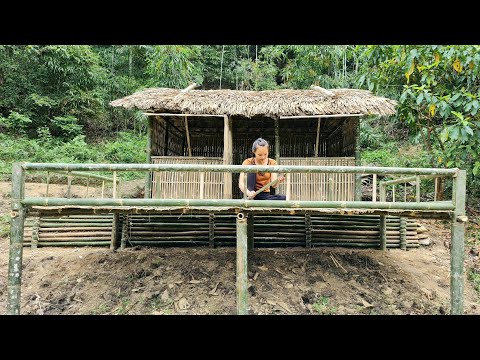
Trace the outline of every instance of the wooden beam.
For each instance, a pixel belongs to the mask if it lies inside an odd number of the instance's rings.
[[[247,219],[243,213],[239,213],[237,216],[236,225],[236,239],[237,237],[236,245],[237,255],[236,278],[237,309],[237,315],[248,315],[248,286],[247,257],[248,249],[247,245],[248,237],[247,232],[248,230]]]
[[[315,149],[315,157],[318,157],[320,141],[320,133],[321,119],[319,116],[317,126],[316,142]]]
[[[224,118],[224,144],[223,165],[231,165],[233,162],[233,147],[232,124],[232,119],[225,115]],[[224,174],[224,199],[232,199],[232,172],[228,172]]]
[[[286,119],[305,118],[334,118],[355,117],[359,117],[366,116],[366,114],[329,114],[321,115],[323,114],[319,114],[315,115],[303,115],[285,116],[281,116],[278,118],[282,119]]]
[[[186,88],[180,91],[181,93],[185,93],[188,92],[193,89],[199,86],[200,85],[198,85],[194,82],[191,84]]]
[[[333,92],[323,88],[319,86],[311,85],[311,89],[319,92],[323,95],[327,96],[328,97],[333,97],[336,95]]]
[[[466,170],[459,170],[457,176],[453,180],[454,184],[453,189],[453,199],[455,207],[451,223],[451,282],[450,290],[451,298],[451,315],[459,315],[463,314],[464,296],[464,270],[465,222],[463,221],[465,216],[466,188]]]
[[[386,250],[386,239],[387,241],[386,234],[386,216],[384,215],[380,215],[380,227],[379,225],[380,233],[380,249],[382,250]]]
[[[192,157],[191,147],[189,131],[188,124],[188,120],[186,115],[184,118],[184,121],[186,133],[187,142],[188,150],[189,157]]]
[[[280,163],[280,145],[281,147],[280,140],[279,121],[279,119],[275,119],[274,121],[275,131],[275,160],[276,160],[279,165]]]
[[[191,117],[223,117],[227,115],[219,114],[199,114],[179,113],[142,113],[143,115],[150,116],[163,116],[182,117],[186,116]]]

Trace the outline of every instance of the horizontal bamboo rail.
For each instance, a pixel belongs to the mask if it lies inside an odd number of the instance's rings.
[[[110,182],[113,182],[113,179],[106,176],[104,176],[96,174],[92,174],[87,172],[83,172],[73,171],[69,172],[56,170],[49,170],[49,172],[56,173],[68,176],[73,175],[71,176],[90,178],[98,179]],[[118,179],[117,182],[119,181]]]
[[[74,198],[70,199],[60,198],[41,198],[27,197],[21,203],[28,206],[147,206],[185,206],[189,207],[202,206],[256,208],[302,208],[307,209],[312,208],[357,209],[388,209],[411,210],[441,210],[450,211],[454,210],[454,205],[450,202],[420,202],[416,203],[410,202],[395,202],[397,203],[384,202],[340,201],[290,201],[262,200],[262,201],[238,199],[80,199]]]
[[[200,171],[242,173],[243,172],[297,173],[338,173],[367,174],[401,174],[424,175],[445,175],[456,176],[460,169],[417,168],[377,167],[343,166],[299,166],[291,165],[287,166],[281,165],[268,166],[256,165],[204,165],[182,164],[76,164],[54,163],[33,163],[25,162],[20,165],[25,170],[41,170],[48,171],[57,170],[70,172],[75,171],[177,171],[196,172]]]

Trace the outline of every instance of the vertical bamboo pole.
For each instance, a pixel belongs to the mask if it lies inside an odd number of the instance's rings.
[[[360,122],[359,118],[355,119],[354,118],[355,124],[355,166],[361,166],[360,149]],[[361,201],[362,199],[362,188],[361,181],[362,179],[361,174],[357,173],[359,174],[355,174],[355,201]]]
[[[165,117],[164,122],[164,142],[163,156],[168,156],[168,150],[169,132],[169,123]]]
[[[116,171],[113,171],[113,189],[112,198],[116,198],[117,196],[117,175]]]
[[[184,122],[186,131],[186,135],[187,141],[188,151],[189,157],[192,157],[191,145],[190,141],[190,137],[188,125],[188,120],[186,115],[184,118]]]
[[[311,215],[309,214],[305,214],[305,228],[306,244],[306,248],[309,249],[311,248],[312,230]]]
[[[125,249],[126,247],[126,242],[128,237],[129,223],[129,215],[127,214],[125,214],[123,218],[122,230],[121,239],[121,249]]]
[[[247,294],[248,296],[247,256],[247,226],[248,228],[247,221],[243,213],[239,213],[237,216],[236,226],[237,248],[236,282],[237,304],[237,315],[248,315],[248,301]]]
[[[152,141],[153,125],[153,121],[152,117],[148,116],[147,129],[147,134],[146,157],[146,163],[149,164],[151,163],[152,149]],[[144,198],[151,198],[152,196],[152,172],[147,171],[146,174],[145,181],[145,185]]]
[[[373,174],[373,179],[372,196],[372,202],[376,202],[377,200],[377,174]]]
[[[46,191],[46,195],[44,196],[49,197],[49,189],[50,177],[50,173],[51,172],[47,171],[47,176]]]
[[[36,249],[38,245],[39,237],[40,218],[39,216],[35,216],[33,220],[32,230],[31,241],[31,249]]]
[[[209,246],[210,248],[214,248],[215,247],[214,240],[215,235],[214,232],[214,225],[215,217],[214,213],[209,213]]]
[[[454,185],[453,192],[455,195],[454,206],[455,204],[455,209],[453,213],[451,225],[451,277],[451,315],[458,315],[463,314],[464,278],[464,242],[465,222],[461,221],[460,220],[459,216],[465,217],[466,182],[466,170],[459,170],[457,176],[453,178]]]
[[[247,215],[248,237],[248,250],[253,250],[254,248],[254,216],[253,212],[252,212]]]
[[[381,202],[385,202],[386,200],[386,185],[382,182],[380,182],[379,187],[380,196],[380,200]]]
[[[117,248],[118,227],[119,223],[119,215],[118,213],[114,213],[113,216],[112,225],[112,229],[111,240],[110,249],[112,249],[113,250]]]
[[[72,176],[70,175],[68,175],[67,178],[68,179],[67,182],[68,183],[67,188],[67,198],[71,198],[71,188]],[[70,172],[67,173],[70,174]]]
[[[276,160],[279,165],[280,163],[280,136],[279,123],[279,119],[275,119],[274,121],[275,133],[275,160]]]
[[[404,202],[407,202],[407,183],[404,183]]]
[[[12,315],[16,315],[20,314],[21,296],[22,258],[23,252],[25,210],[21,202],[24,197],[25,183],[25,171],[22,166],[22,163],[12,163],[12,180],[11,219],[9,257],[8,282],[7,314]]]
[[[200,197],[200,199],[204,199],[205,187],[205,172],[200,172],[199,176],[200,178],[199,187],[200,187],[199,191]]]
[[[88,197],[89,187],[89,181],[90,177],[87,177],[87,181],[86,192],[86,197]]]
[[[102,182],[101,196],[102,200],[104,197],[104,192],[105,182],[103,179]]]
[[[421,182],[420,177],[419,175],[416,175],[416,202],[420,202],[420,186]]]
[[[400,217],[400,226],[399,230],[400,242],[400,249],[405,250],[407,249],[406,238],[406,229],[407,221],[406,217]]]
[[[380,234],[380,250],[386,250],[386,215],[380,215],[380,228],[379,226]]]
[[[435,190],[434,188],[434,201],[437,201],[437,193],[438,183],[438,179],[437,176],[434,180],[435,185],[434,186]]]
[[[393,184],[392,187],[392,201],[394,202],[396,201],[395,196],[395,184]]]
[[[233,148],[232,125],[232,119],[225,115],[224,116],[224,148],[223,165],[231,165],[233,162]],[[224,175],[224,195],[223,193],[225,199],[232,199],[232,173],[226,172]]]
[[[316,139],[315,152],[315,157],[318,157],[319,152],[320,138],[320,133],[321,121],[321,117],[318,118],[317,129]]]

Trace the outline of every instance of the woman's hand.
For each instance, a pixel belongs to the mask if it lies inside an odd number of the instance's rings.
[[[247,190],[247,198],[252,199],[255,197],[255,191],[253,191]]]
[[[285,176],[281,175],[282,176],[278,177],[278,179],[280,183],[284,181],[285,180]]]

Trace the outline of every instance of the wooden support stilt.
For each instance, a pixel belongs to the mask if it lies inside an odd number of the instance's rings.
[[[39,237],[40,218],[39,216],[35,216],[33,219],[32,231],[31,242],[31,249],[36,249],[38,245]]]
[[[463,314],[464,293],[464,261],[465,221],[466,179],[466,170],[459,170],[456,178],[453,178],[454,183],[453,190],[453,200],[455,207],[452,218],[451,225],[451,290],[451,315],[459,315]]]
[[[127,214],[125,214],[123,220],[122,228],[121,243],[121,249],[125,249],[126,248],[126,244],[128,237],[128,232],[130,227],[129,220],[130,222],[129,215]]]
[[[311,215],[309,214],[305,214],[305,232],[306,248],[309,249],[311,248],[312,234],[312,228]]]
[[[237,216],[236,224],[236,244],[237,255],[236,276],[237,311],[237,315],[248,315],[248,286],[247,257],[248,249],[247,245],[248,239],[247,233],[248,229],[247,220],[243,213],[239,213]]]
[[[112,226],[112,231],[111,238],[110,249],[114,250],[115,249],[117,248],[118,229],[119,223],[119,215],[118,213],[114,213],[113,215]]]
[[[11,216],[10,239],[9,255],[8,284],[7,314],[12,315],[20,315],[21,297],[22,261],[23,252],[24,230],[25,210],[22,201],[24,197],[25,182],[25,171],[20,163],[14,163],[12,166],[12,183]]]
[[[386,232],[386,216],[384,215],[380,215],[380,228],[379,226],[380,234],[380,250],[386,250],[386,239],[387,241]]]
[[[320,137],[320,136],[321,118],[319,116],[317,126],[316,140],[315,151],[315,157],[318,157],[319,155]]]
[[[252,212],[247,215],[248,235],[248,250],[253,250],[254,248],[254,213]]]
[[[403,217],[400,217],[400,226],[399,230],[400,234],[399,233],[400,239],[400,249],[405,250],[407,249],[406,236],[406,232],[407,218]]]
[[[184,122],[186,133],[187,144],[188,150],[188,156],[191,157],[192,157],[191,145],[190,141],[190,137],[188,125],[188,120],[186,115],[184,118]]]
[[[214,230],[215,224],[215,214],[213,213],[209,213],[209,246],[210,248],[214,248],[215,246],[214,239],[215,241],[215,234]]]

